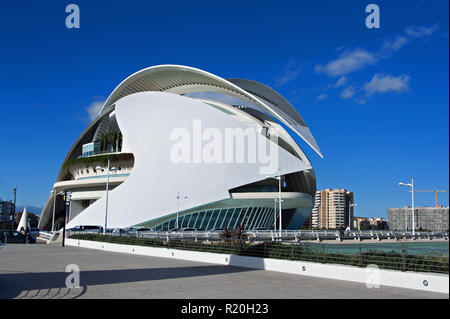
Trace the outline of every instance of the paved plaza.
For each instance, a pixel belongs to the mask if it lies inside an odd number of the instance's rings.
[[[387,287],[368,289],[364,284],[302,276],[238,267],[217,265],[170,259],[107,252],[73,247],[62,247],[56,244],[11,244],[0,250],[0,298],[155,298],[271,298],[409,298],[448,298],[448,294],[432,293],[421,291]],[[76,264],[80,270],[80,288],[66,288],[66,278],[69,274],[64,271],[69,264]]]

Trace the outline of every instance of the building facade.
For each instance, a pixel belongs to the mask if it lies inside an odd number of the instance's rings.
[[[384,218],[377,218],[361,217],[357,217],[355,216],[353,220],[353,225],[354,229],[359,230],[384,230],[388,229],[388,225],[386,219]]]
[[[315,174],[310,162],[294,139],[279,123],[286,125],[321,156],[318,146],[306,124],[290,103],[272,89],[255,81],[240,79],[224,79],[205,71],[185,66],[161,65],[141,70],[124,80],[109,96],[98,116],[75,141],[61,166],[51,194],[42,211],[39,226],[44,229],[61,228],[66,204],[59,192],[71,192],[71,197],[67,228],[83,225],[97,225],[109,228],[120,228],[139,226],[160,230],[189,227],[205,230],[243,227],[247,229],[270,228],[281,218],[284,229],[299,229],[312,210],[316,188]],[[282,213],[274,210],[279,188],[278,180],[273,178],[281,175]],[[106,182],[110,189],[106,194]]]
[[[335,229],[343,226],[346,227],[353,223],[354,209],[351,205],[353,202],[353,193],[345,189],[326,189],[317,191],[315,197],[315,202],[311,216],[312,222],[312,228],[317,229]]]
[[[357,217],[355,216],[353,220],[353,228],[357,230],[367,230],[371,229],[371,224],[368,217]]]
[[[415,223],[415,230],[422,230],[435,231],[437,232],[448,231],[449,227],[449,207],[415,207],[414,211]],[[388,208],[387,213],[389,229],[392,230],[405,230],[412,231],[412,211],[411,207],[404,207],[402,208]]]
[[[11,200],[6,201],[2,201],[0,197],[0,222],[9,221],[10,221],[11,216],[13,215],[14,205]]]

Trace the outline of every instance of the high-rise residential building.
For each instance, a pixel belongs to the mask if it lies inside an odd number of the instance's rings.
[[[443,231],[448,231],[449,227],[449,207],[415,207],[414,211],[415,227],[416,230]],[[412,230],[412,211],[411,207],[405,207],[401,208],[388,208],[387,212],[389,228],[391,230]]]
[[[2,201],[0,197],[0,222],[9,221],[10,219],[10,217],[13,213],[13,204],[11,200],[6,201]]]
[[[353,204],[353,193],[345,189],[326,189],[317,191],[315,197],[315,204],[313,209],[311,218],[312,220],[312,228],[319,229],[334,229],[343,226],[347,226],[351,224],[354,216],[354,210],[351,204]]]

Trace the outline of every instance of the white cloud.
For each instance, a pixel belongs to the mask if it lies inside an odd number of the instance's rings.
[[[345,76],[344,76],[340,78],[339,79],[335,84],[334,87],[337,88],[346,84],[347,80]]]
[[[405,28],[405,32],[410,36],[420,38],[430,36],[436,31],[438,27],[438,26],[437,22],[435,24],[429,27],[421,26],[412,26]]]
[[[396,77],[391,75],[385,75],[376,73],[370,82],[365,83],[364,90],[369,94],[380,93],[393,92],[400,93],[409,90],[409,83],[410,77],[406,75],[400,75]]]
[[[320,94],[316,99],[317,101],[321,101],[326,99],[328,96],[325,94]]]
[[[297,65],[296,61],[294,60],[290,60],[286,65],[283,72],[282,76],[278,78],[276,82],[276,86],[281,86],[296,79],[300,73],[301,69],[301,67]]]
[[[89,106],[85,108],[87,113],[88,113],[89,118],[91,121],[95,119],[99,114],[105,102],[106,101],[93,101]]]
[[[366,102],[366,100],[364,99],[356,99],[356,103],[359,105],[364,105]]]
[[[396,51],[403,47],[405,45],[410,41],[409,39],[403,36],[397,36],[395,39],[391,40],[386,40],[383,45],[381,49],[381,52],[387,52]]]
[[[356,94],[356,90],[353,86],[349,86],[342,91],[341,96],[344,99],[348,99],[352,97]]]
[[[359,49],[356,49],[352,51],[346,51],[342,53],[338,59],[332,61],[325,65],[316,65],[315,69],[317,73],[324,73],[331,77],[341,76],[362,68],[368,65],[375,64],[377,60],[373,54],[367,51]]]

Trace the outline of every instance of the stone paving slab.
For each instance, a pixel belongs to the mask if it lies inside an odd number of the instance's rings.
[[[49,298],[211,298],[225,299],[232,298],[282,298],[384,298],[388,299],[405,298],[449,298],[448,294],[433,293],[416,290],[386,287],[368,289],[364,284],[302,276],[239,267],[208,264],[179,260],[114,253],[75,247],[62,247],[56,244],[11,244],[0,251],[0,298],[44,299]],[[66,288],[66,266],[75,263],[80,269],[80,288]]]

